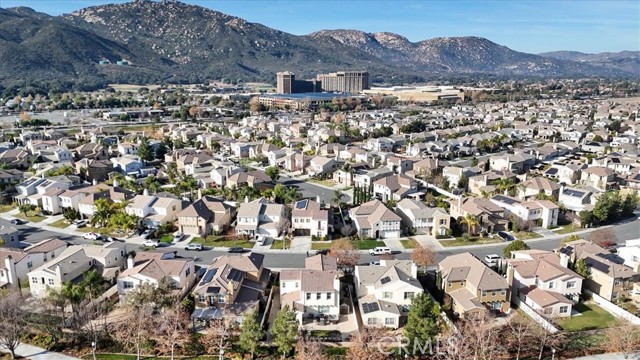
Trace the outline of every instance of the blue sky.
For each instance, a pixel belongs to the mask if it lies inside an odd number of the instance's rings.
[[[413,41],[445,36],[480,36],[519,51],[535,53],[559,50],[570,50],[586,52],[596,52],[630,50],[640,50],[640,0],[492,0],[471,1],[467,0],[429,1],[398,0],[392,1],[358,0],[290,0],[286,1],[270,0],[186,0],[182,2],[203,6],[251,21],[294,34],[304,34],[323,29],[355,29],[370,32],[395,32]],[[0,0],[1,7],[27,6],[39,11],[54,15],[71,12],[84,7],[109,3],[126,2],[119,0]]]

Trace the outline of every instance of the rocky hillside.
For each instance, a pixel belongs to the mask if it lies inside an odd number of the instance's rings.
[[[72,88],[95,88],[113,82],[136,83],[170,82],[179,83],[225,78],[232,79],[274,81],[276,71],[290,70],[302,77],[310,77],[317,73],[345,69],[368,69],[376,81],[410,82],[435,77],[447,77],[468,74],[489,74],[493,76],[557,76],[626,75],[623,70],[517,52],[484,39],[475,37],[437,38],[414,43],[399,35],[390,33],[367,33],[355,30],[326,30],[303,36],[297,36],[208,9],[173,1],[136,0],[128,3],[89,7],[64,16],[53,17],[25,8],[0,9],[0,86],[15,88],[22,86]],[[122,58],[129,62],[130,66],[119,66],[114,63]],[[109,60],[110,64],[98,64],[102,60]]]
[[[573,51],[558,51],[554,52],[542,53],[541,56],[551,58],[590,64],[592,66],[611,69],[616,69],[636,75],[640,75],[640,51],[624,51],[615,53],[609,52],[590,54]]]

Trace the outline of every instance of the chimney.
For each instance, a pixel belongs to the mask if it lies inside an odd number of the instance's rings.
[[[510,287],[514,286],[513,285],[514,277],[514,269],[510,266],[507,263],[506,272],[506,280]]]
[[[202,199],[202,189],[198,189],[197,194],[197,196],[198,200]]]
[[[316,197],[316,201],[317,203],[321,203],[321,200],[320,195],[317,195]]]
[[[129,269],[133,268],[135,264],[134,260],[132,256],[129,256],[127,259],[127,269]]]
[[[92,186],[93,184],[94,186],[98,184],[98,182],[96,178],[93,178],[92,182]]]
[[[247,196],[245,196],[244,202],[247,203],[249,203],[249,197]]]
[[[149,196],[149,193],[148,188],[145,188],[143,191],[143,195],[145,196]]]
[[[119,180],[115,179],[113,181],[113,188],[117,188],[118,186],[118,181]]]
[[[560,254],[560,263],[563,267],[568,268],[569,260],[569,256],[566,254],[562,252]]]
[[[10,287],[15,287],[19,288],[20,286],[15,265],[15,261],[14,261],[12,256],[10,255],[5,258],[5,269],[7,273],[7,278],[8,282],[10,285]]]
[[[62,277],[62,271],[60,263],[59,265],[58,263],[55,269],[57,279],[63,280]]]

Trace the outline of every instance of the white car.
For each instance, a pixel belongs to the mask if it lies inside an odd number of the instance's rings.
[[[179,232],[177,233],[175,233],[173,238],[173,242],[177,242],[181,241],[184,237],[184,234]]]
[[[260,245],[260,246],[264,245],[267,241],[268,238],[266,236],[262,235],[258,235],[256,240],[256,244]]]
[[[374,248],[369,250],[370,255],[376,256],[377,255],[381,255],[392,254],[392,252],[390,248],[386,247],[376,247]]]
[[[144,241],[142,245],[145,247],[148,247],[155,248],[159,246],[159,242],[154,240],[148,239]]]
[[[490,265],[493,266],[493,265],[497,265],[498,261],[502,259],[502,257],[496,254],[490,254],[485,257],[485,262]]]
[[[83,238],[89,240],[97,240],[102,236],[96,233],[90,232],[83,235]]]

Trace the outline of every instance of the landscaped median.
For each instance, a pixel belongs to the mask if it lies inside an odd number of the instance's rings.
[[[497,237],[492,238],[486,237],[466,237],[462,236],[464,237],[459,237],[451,239],[443,239],[439,240],[440,244],[444,247],[469,246],[485,244],[491,244],[505,242],[501,238]]]
[[[204,238],[200,237],[196,237],[189,243],[197,243],[201,244],[205,247],[235,247],[252,248],[255,243],[248,241],[250,240],[231,238],[230,239],[220,236],[211,235]]]

